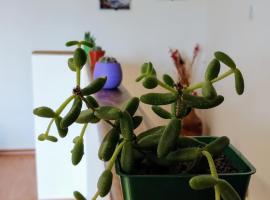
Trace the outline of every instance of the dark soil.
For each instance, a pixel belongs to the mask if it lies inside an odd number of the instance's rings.
[[[202,159],[196,163],[190,162],[182,162],[171,164],[173,163],[168,163],[165,161],[158,161],[152,157],[150,157],[137,164],[135,174],[140,175],[154,175],[175,174],[187,173],[190,174],[209,174],[210,172],[209,168],[208,163],[205,157],[202,157]],[[220,154],[222,155],[215,157],[214,160],[218,173],[237,173],[238,171],[231,163],[231,161],[224,154]]]

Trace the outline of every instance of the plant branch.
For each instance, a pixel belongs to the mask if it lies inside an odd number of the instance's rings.
[[[81,87],[80,86],[81,72],[79,67],[76,67],[76,81],[77,87]]]
[[[207,159],[209,166],[211,174],[213,177],[218,179],[218,176],[214,161],[210,153],[206,151],[202,151],[202,153]],[[218,187],[217,186],[213,187],[215,188],[215,200],[220,200],[220,192]]]
[[[52,118],[46,130],[45,135],[48,136],[49,134],[50,129],[55,119],[53,118]]]
[[[80,134],[80,138],[83,138],[88,125],[88,123],[85,123],[83,126],[83,127]]]
[[[108,170],[112,170],[112,168],[118,155],[120,152],[125,142],[126,141],[122,141],[117,147],[114,152],[110,160],[109,159],[109,163],[107,167]]]
[[[169,86],[168,85],[163,83],[162,81],[158,80],[158,85],[167,90],[174,93],[177,93],[177,90]]]
[[[195,90],[203,87],[204,82],[200,82],[195,84],[194,84],[190,86],[185,89],[184,90],[183,92],[185,93],[189,93]],[[212,80],[210,81],[213,83],[214,83],[221,80],[225,78],[235,72],[234,71],[233,69],[232,69],[228,71],[223,74]]]
[[[92,199],[92,200],[96,200],[99,195],[99,192],[97,191]]]
[[[88,108],[93,110],[93,113],[96,109],[92,106],[91,106],[83,95],[79,95],[83,102],[84,100],[85,103]],[[104,121],[113,127],[115,127],[115,126],[112,122],[108,120],[104,120]]]
[[[62,114],[61,113],[65,108],[71,101],[71,99],[72,101],[75,96],[76,95],[74,95],[72,95],[64,101],[56,111],[57,116],[58,115]]]

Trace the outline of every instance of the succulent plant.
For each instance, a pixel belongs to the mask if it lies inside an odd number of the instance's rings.
[[[138,83],[140,80],[145,88],[152,89],[158,86],[162,87],[168,92],[164,93],[148,93],[141,96],[140,98],[134,97],[127,101],[121,108],[99,105],[93,95],[102,89],[106,81],[106,77],[98,78],[85,87],[81,88],[80,77],[82,68],[86,62],[86,53],[82,50],[81,45],[85,45],[92,48],[94,43],[87,41],[68,41],[65,46],[77,46],[74,52],[73,57],[68,59],[68,65],[70,69],[76,73],[76,84],[70,96],[55,110],[45,106],[34,109],[34,114],[40,117],[51,118],[46,131],[37,138],[41,141],[57,142],[57,137],[49,134],[51,127],[55,122],[60,138],[66,137],[70,126],[75,123],[82,124],[82,130],[73,141],[74,145],[71,154],[71,160],[74,165],[78,165],[82,159],[84,154],[84,135],[89,123],[97,123],[102,120],[111,126],[111,129],[104,138],[100,146],[98,156],[103,161],[108,162],[107,167],[101,175],[97,184],[97,191],[92,200],[94,200],[99,196],[104,197],[109,193],[112,183],[113,176],[111,171],[118,157],[123,172],[130,174],[136,172],[136,165],[149,156],[154,156],[157,165],[164,163],[171,164],[177,162],[184,162],[188,161],[193,163],[188,170],[192,170],[199,162],[202,157],[206,157],[210,167],[211,175],[201,175],[193,177],[190,181],[191,188],[198,190],[214,187],[215,191],[215,199],[220,200],[220,196],[225,200],[240,200],[239,196],[232,186],[227,182],[219,178],[212,157],[220,154],[229,144],[229,139],[226,137],[221,137],[208,144],[204,143],[192,138],[179,135],[181,128],[181,121],[189,113],[192,108],[203,109],[208,109],[213,108],[219,105],[224,101],[224,97],[218,94],[214,86],[215,83],[229,76],[234,74],[236,91],[240,96],[244,91],[244,81],[241,73],[234,62],[229,56],[222,52],[216,52],[213,59],[208,66],[204,77],[204,81],[185,87],[178,87],[172,78],[168,74],[163,75],[163,80],[158,79],[156,72],[152,63],[150,62],[143,64],[141,68],[141,74],[136,80]],[[142,123],[143,117],[135,115],[140,102],[151,105],[153,112],[159,116],[168,120],[168,124],[163,126],[158,126],[145,131],[136,136],[133,131]],[[220,75],[221,62],[229,67],[228,71]],[[70,102],[74,102],[65,116],[61,116],[63,111]],[[77,200],[86,199],[84,196],[75,190],[74,195]],[[197,89],[201,89],[203,96],[195,96],[191,94]],[[103,58],[102,62],[117,62],[114,58]],[[164,105],[171,105],[171,112],[169,112],[162,107]],[[83,104],[87,105],[87,109],[82,109]]]
[[[99,62],[104,63],[118,63],[118,61],[113,57],[109,57],[105,56],[105,57],[100,58]]]

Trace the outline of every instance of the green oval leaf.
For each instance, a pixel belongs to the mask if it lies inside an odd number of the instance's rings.
[[[126,173],[129,174],[133,172],[135,165],[135,161],[133,148],[132,143],[128,141],[124,143],[121,153],[121,157],[120,161],[121,165],[121,169]]]
[[[76,191],[74,191],[73,194],[76,200],[87,200],[80,192]]]
[[[96,93],[101,90],[104,86],[107,80],[107,77],[100,77],[98,78],[93,81],[86,87],[81,90],[81,92],[84,96],[89,95]]]
[[[79,163],[81,160],[84,154],[84,145],[83,140],[84,139],[81,138],[77,139],[77,140],[72,150],[72,164],[75,165],[79,164]]]
[[[206,146],[206,143],[200,141],[192,137],[185,137],[181,136],[180,138],[179,136],[178,143],[178,147],[182,148],[193,147],[202,147]]]
[[[164,74],[163,77],[163,81],[168,85],[171,87],[174,87],[175,84],[173,78],[167,74]]]
[[[126,102],[125,103],[122,110],[125,111],[127,111],[132,117],[135,114],[139,106],[140,100],[139,102],[139,98],[135,97],[132,98]]]
[[[220,69],[220,63],[217,59],[213,59],[208,66],[205,73],[205,80],[206,80],[210,81],[214,79],[219,75]]]
[[[171,119],[172,117],[171,113],[170,113],[164,109],[159,106],[152,106],[152,109],[154,113],[155,113],[162,118],[167,119]]]
[[[80,114],[76,120],[76,123],[80,123],[83,124],[91,122],[92,117],[93,119],[94,111],[93,113],[92,109],[86,109],[88,110],[84,110],[80,112]]]
[[[140,138],[137,141],[137,145],[140,149],[147,150],[156,150],[157,147],[160,139],[162,135],[162,132],[158,132],[157,134],[150,134]]]
[[[62,119],[63,118],[59,116],[55,118],[55,122],[58,132],[59,136],[63,138],[66,137],[66,136],[68,132],[68,128],[62,128],[60,124],[61,124]]]
[[[135,116],[133,117],[132,118],[133,124],[133,128],[134,130],[139,127],[143,120],[143,117],[141,116]]]
[[[204,147],[204,150],[208,152],[213,156],[217,155],[223,152],[226,147],[230,144],[230,141],[228,137],[224,136],[223,136],[219,138],[218,138]]]
[[[219,189],[221,196],[223,200],[241,200],[241,199],[239,195],[236,191],[226,180],[220,179],[218,180],[218,184],[217,186]]]
[[[158,83],[157,78],[154,76],[148,76],[144,79],[143,84],[143,86],[148,89],[152,89],[156,87],[157,87]]]
[[[76,45],[80,44],[79,43],[78,41],[70,41],[66,42],[66,44],[67,48],[68,47]]]
[[[169,161],[178,162],[194,161],[201,157],[202,153],[201,154],[201,149],[196,147],[188,147],[190,148],[185,148],[177,150],[178,151],[170,152],[166,157]]]
[[[175,147],[177,143],[177,139],[180,133],[181,129],[181,121],[175,118],[172,118],[169,123],[166,127],[162,134],[161,138],[160,138],[157,150],[157,156],[160,158],[165,156]]]
[[[81,101],[80,97],[76,96],[73,102],[73,104],[71,108],[64,118],[62,119],[60,124],[62,128],[66,128],[76,121],[76,120],[80,114],[80,113],[82,106],[82,99]]]
[[[244,91],[245,86],[244,81],[244,79],[240,70],[239,69],[235,69],[234,71],[235,79],[235,85],[236,91],[238,95],[242,95]]]
[[[177,94],[173,93],[147,93],[149,94],[142,95],[140,99],[143,103],[153,105],[165,105],[173,103],[177,98]]]
[[[97,184],[98,192],[101,197],[105,197],[109,192],[111,188],[112,184],[112,180],[113,176],[112,172],[109,170],[105,170],[101,175],[99,179]]]
[[[165,128],[165,126],[159,126],[152,128],[141,133],[137,136],[137,141],[138,141],[143,138],[149,136],[149,135],[162,134]]]
[[[77,48],[74,52],[73,57],[73,61],[76,68],[78,67],[79,69],[83,69],[82,68],[85,64],[87,60],[87,56],[85,52],[82,48]]]
[[[218,179],[210,175],[198,175],[200,176],[196,176],[190,179],[189,183],[190,187],[194,190],[201,190],[205,189],[212,188],[218,183]]]
[[[213,108],[219,105],[224,101],[224,97],[220,95],[213,99],[208,99],[204,97],[200,97],[192,95],[186,94],[183,95],[184,103],[193,108],[202,109],[206,109]]]
[[[216,59],[223,63],[229,67],[233,69],[237,68],[236,67],[236,64],[235,63],[226,53],[219,51],[218,52],[214,52],[216,53],[214,54]]]
[[[127,140],[132,140],[133,138],[134,132],[133,134],[133,130],[134,124],[133,126],[133,121],[130,115],[127,111],[125,111],[122,113],[122,117],[120,119],[120,128],[122,136]]]
[[[102,106],[104,107],[99,107],[95,112],[95,114],[98,118],[106,120],[116,120],[120,118],[122,114],[121,110],[117,108],[110,106]]]
[[[41,107],[36,108],[33,110],[33,114],[34,114],[40,117],[50,118],[54,118],[56,115],[54,111],[50,108],[48,107],[43,106]]]
[[[45,141],[47,137],[46,134],[41,134],[38,136],[38,140],[41,141]]]
[[[56,137],[48,135],[46,138],[46,140],[53,142],[57,142],[58,140]]]
[[[118,130],[114,128],[107,133],[102,142],[99,149],[98,155],[100,159],[101,160],[106,161],[110,160],[114,152],[116,147],[119,140],[119,130]]]
[[[205,81],[202,88],[202,95],[208,99],[213,99],[217,97],[217,93],[216,90],[213,85],[211,81]]]
[[[86,97],[86,100],[89,105],[94,108],[98,108],[99,106],[99,105],[95,98],[89,95],[89,96]]]
[[[68,66],[70,70],[75,72],[76,70],[76,68],[74,64],[74,59],[73,58],[69,58],[68,61]]]

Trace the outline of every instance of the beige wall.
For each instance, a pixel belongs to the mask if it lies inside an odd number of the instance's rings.
[[[270,151],[269,138],[270,140],[270,111],[269,106],[270,66],[270,59],[269,55],[270,49],[270,28],[269,24],[270,14],[269,12],[270,4],[269,0],[258,0],[254,1],[238,0],[219,0],[215,1],[209,1],[208,20],[208,37],[206,57],[209,57],[215,49],[223,50],[231,54],[238,64],[244,75],[246,83],[246,90],[244,95],[239,97],[235,93],[233,83],[233,77],[218,85],[220,93],[225,95],[225,101],[223,105],[218,108],[205,113],[211,134],[218,135],[226,135],[230,136],[232,143],[240,149],[257,168],[257,173],[252,179],[252,185],[250,189],[250,197],[254,200],[268,200],[270,196],[270,165],[268,152]],[[250,5],[253,5],[253,19],[249,19]]]

